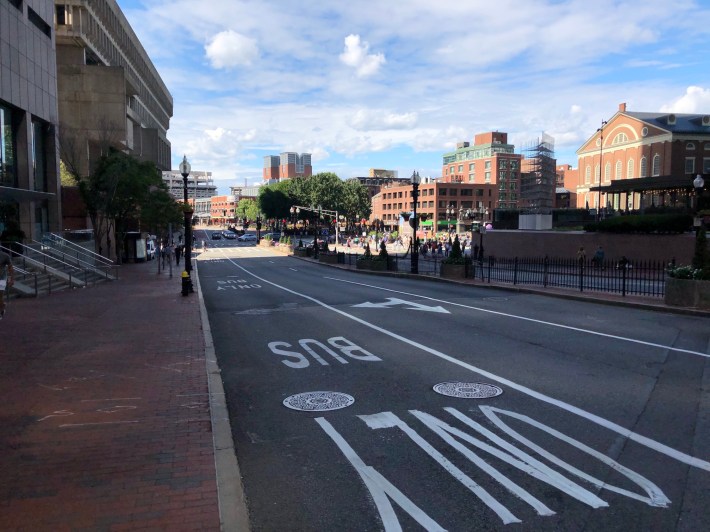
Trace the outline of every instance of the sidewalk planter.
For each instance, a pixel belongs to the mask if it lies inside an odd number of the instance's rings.
[[[360,259],[356,261],[356,265],[357,269],[369,270],[376,271],[387,271],[387,262],[383,260]]]
[[[319,262],[325,263],[328,264],[337,264],[338,262],[338,257],[336,253],[327,253],[321,252],[319,255]]]
[[[297,257],[307,257],[311,255],[310,251],[313,251],[308,248],[304,247],[295,247],[293,251],[293,255]]]
[[[466,264],[450,264],[442,262],[440,266],[440,277],[444,278],[455,279],[461,279],[465,278],[466,270]]]
[[[672,306],[688,307],[701,309],[710,310],[710,281],[672,278],[668,278],[666,282],[664,300],[665,304]]]

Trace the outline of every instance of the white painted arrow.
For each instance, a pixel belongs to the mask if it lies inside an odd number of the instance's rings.
[[[429,306],[422,304],[404,300],[397,298],[387,298],[386,302],[377,303],[367,302],[361,304],[353,305],[353,307],[368,308],[387,308],[399,305],[405,305],[407,310],[415,310],[442,313],[448,313],[450,312],[440,306]]]

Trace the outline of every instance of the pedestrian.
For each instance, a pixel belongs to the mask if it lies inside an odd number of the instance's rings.
[[[0,251],[0,320],[4,317],[5,311],[5,292],[9,292],[9,288],[14,284],[14,270],[10,255],[4,252]]]
[[[600,267],[603,271],[604,252],[602,246],[600,245],[595,252],[595,253],[592,259],[592,264],[596,267]]]
[[[180,257],[182,253],[182,244],[178,244],[175,249],[176,266],[177,265],[179,265],[180,259]]]
[[[580,247],[577,253],[577,259],[580,265],[583,265],[586,260],[586,254],[585,250],[583,246],[580,246]]]

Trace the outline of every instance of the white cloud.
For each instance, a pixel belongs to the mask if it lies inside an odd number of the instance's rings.
[[[670,104],[665,105],[661,107],[660,112],[689,113],[699,113],[710,114],[710,89],[706,89],[696,86],[689,86],[685,94]]]
[[[411,129],[417,124],[417,113],[409,113],[397,114],[380,110],[369,109],[371,110],[360,109],[356,112],[351,121],[351,124],[354,129],[362,131],[375,130],[402,129]]]
[[[361,42],[359,35],[350,34],[345,39],[345,48],[343,53],[339,57],[342,62],[347,65],[356,69],[356,75],[362,78],[374,75],[386,61],[384,54],[380,53],[376,54],[368,54],[369,46],[368,42]]]
[[[245,36],[231,30],[227,30],[219,33],[213,37],[205,47],[205,53],[213,68],[218,69],[230,69],[239,66],[249,66],[259,55],[259,51],[255,41]]]

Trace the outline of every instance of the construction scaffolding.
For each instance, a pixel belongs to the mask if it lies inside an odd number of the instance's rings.
[[[556,187],[556,161],[554,153],[554,138],[543,132],[542,136],[524,147],[521,172],[519,205],[523,212],[533,214],[551,213],[554,206]]]

